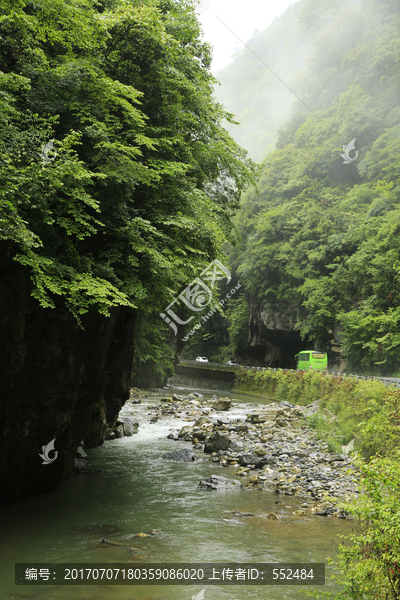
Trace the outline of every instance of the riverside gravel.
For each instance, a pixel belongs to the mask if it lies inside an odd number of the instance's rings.
[[[295,513],[301,516],[311,513],[320,516],[347,518],[336,506],[339,500],[352,498],[359,494],[357,470],[348,456],[329,452],[327,444],[317,439],[315,432],[309,428],[305,417],[317,410],[316,404],[305,407],[294,405],[287,402],[273,403],[268,405],[253,403],[244,405],[225,398],[203,399],[199,393],[185,396],[176,394],[162,395],[160,391],[151,393],[135,389],[131,391],[131,404],[152,400],[152,396],[160,402],[148,407],[151,422],[173,417],[177,426],[170,431],[168,438],[190,442],[198,459],[210,461],[221,468],[219,476],[228,475],[222,468],[230,468],[229,478],[239,481],[243,489],[257,489],[273,491],[277,494],[299,497],[299,509]],[[239,419],[229,415],[237,412],[246,408],[246,417]]]

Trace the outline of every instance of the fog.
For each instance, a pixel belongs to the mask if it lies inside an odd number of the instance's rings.
[[[289,0],[198,0],[198,14],[203,27],[205,40],[211,43],[214,48],[214,56],[211,70],[215,73],[227,66],[232,60],[232,56],[237,50],[242,51],[243,45],[239,40],[247,41],[257,29],[261,31],[269,26],[275,18],[283,14],[289,6],[296,2]]]
[[[205,37],[214,47],[213,71],[221,84],[214,87],[217,98],[241,125],[225,124],[232,137],[249,152],[249,156],[259,163],[275,149],[279,131],[286,123],[296,109],[298,115],[302,112],[308,117],[321,103],[327,107],[327,90],[322,98],[318,98],[318,85],[309,85],[307,70],[313,63],[312,70],[326,70],[339,54],[345,56],[356,38],[363,34],[363,24],[353,9],[360,4],[358,0],[353,0],[341,6],[340,16],[334,5],[299,1],[292,3],[285,1],[267,3],[253,0],[246,5],[246,11],[240,10],[244,3],[236,1],[228,4],[225,0],[211,0],[199,14],[205,31]],[[341,91],[343,84],[336,72],[329,90],[332,102]],[[366,57],[359,55],[355,64],[357,78],[362,70],[367,68]]]

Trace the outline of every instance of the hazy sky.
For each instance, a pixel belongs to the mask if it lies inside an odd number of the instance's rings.
[[[247,41],[256,29],[262,30],[268,27],[275,17],[283,14],[289,5],[293,4],[298,0],[198,0],[198,11],[204,32],[206,41],[210,42],[214,47],[214,57],[212,68],[213,73],[224,67],[231,62],[231,57],[236,48],[244,47],[235,36],[217,17],[220,17],[225,24],[243,40]]]

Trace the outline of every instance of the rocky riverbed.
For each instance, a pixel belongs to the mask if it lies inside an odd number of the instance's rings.
[[[175,420],[167,438],[186,441],[191,444],[191,448],[168,453],[162,458],[183,461],[204,460],[211,461],[217,467],[229,468],[229,476],[221,470],[207,480],[200,482],[199,486],[212,490],[236,488],[266,490],[273,490],[276,494],[299,497],[298,516],[304,516],[311,513],[321,516],[347,517],[335,506],[340,499],[358,495],[358,473],[349,456],[329,452],[327,444],[317,439],[314,431],[309,428],[305,417],[316,410],[316,406],[303,407],[284,402],[268,404],[237,404],[226,398],[205,399],[198,393],[186,395],[151,393],[134,389],[120,416],[135,415],[135,404],[148,403],[153,395],[157,404],[148,404],[148,416],[153,423],[163,419]],[[239,407],[244,414],[242,418],[236,418]]]

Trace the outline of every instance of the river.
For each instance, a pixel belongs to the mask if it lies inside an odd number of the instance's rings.
[[[211,492],[197,488],[199,480],[214,474],[230,476],[235,467],[222,468],[210,462],[177,463],[161,460],[163,452],[191,446],[187,442],[170,440],[165,437],[173,424],[171,420],[149,423],[148,406],[160,401],[151,396],[148,401],[131,407],[140,423],[139,433],[131,437],[105,442],[103,446],[87,450],[90,472],[69,476],[55,492],[22,499],[2,506],[0,516],[0,599],[18,598],[48,600],[189,600],[205,586],[140,586],[86,585],[16,586],[14,582],[14,566],[16,562],[152,563],[215,562],[325,562],[327,556],[335,557],[335,544],[340,542],[339,535],[350,533],[354,524],[337,518],[313,516],[299,517],[291,514],[300,504],[295,497],[277,496],[273,491],[241,490]],[[214,585],[206,587],[204,600],[279,600],[284,599],[295,600],[306,597],[295,586],[247,586],[235,587]],[[245,415],[247,402],[261,402],[259,398],[233,395],[224,391],[221,395],[234,397],[239,403],[232,411],[238,418]],[[130,550],[101,543],[102,538],[137,548],[133,555]],[[215,391],[192,388],[176,390],[179,394],[198,391],[211,398]],[[254,512],[254,517],[235,517],[224,511]],[[282,514],[282,521],[267,520],[264,515],[270,512]],[[332,568],[328,567],[326,573],[326,587],[333,591],[331,580]],[[157,530],[153,537],[132,537],[138,533],[148,533]]]

